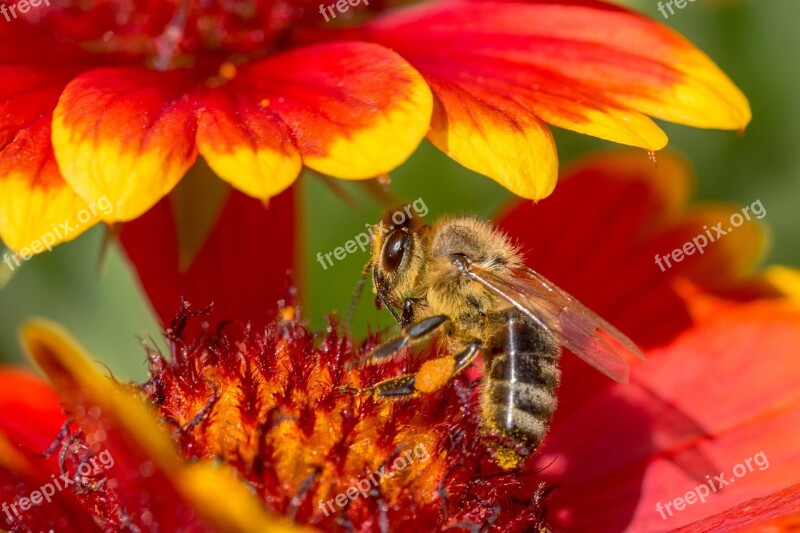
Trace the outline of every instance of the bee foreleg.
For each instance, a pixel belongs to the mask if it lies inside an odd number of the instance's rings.
[[[380,398],[387,398],[409,396],[418,393],[428,394],[440,389],[454,377],[470,365],[480,351],[482,345],[482,341],[475,339],[463,350],[454,356],[446,356],[425,362],[416,373],[385,380],[367,388],[359,389],[345,389],[349,392],[360,393],[367,393],[374,392]]]
[[[381,344],[374,348],[366,357],[351,362],[347,365],[349,369],[355,366],[359,366],[379,363],[384,360],[393,356],[408,344],[413,344],[421,341],[450,320],[446,315],[436,315],[427,318],[403,328],[400,335]]]

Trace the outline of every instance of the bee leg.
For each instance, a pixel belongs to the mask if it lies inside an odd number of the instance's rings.
[[[359,389],[358,388],[342,387],[339,391],[355,394],[359,394],[376,393],[377,397],[386,398],[409,396],[415,394],[416,390],[414,386],[415,378],[414,373],[393,378],[387,379],[372,386]]]
[[[476,357],[483,345],[483,342],[479,339],[473,339],[467,347],[454,357],[456,363],[456,367],[454,371],[454,375],[458,374],[468,367]]]
[[[380,363],[381,361],[393,356],[404,347],[410,343],[412,344],[423,340],[428,336],[450,320],[446,315],[436,315],[409,325],[401,330],[400,335],[381,344],[376,347],[365,357],[348,363],[347,368],[351,369],[355,366],[360,366]]]
[[[380,398],[389,398],[409,396],[419,393],[428,394],[440,389],[454,377],[470,365],[480,351],[483,343],[476,338],[463,350],[454,356],[446,356],[428,361],[423,364],[417,373],[405,375],[385,380],[370,387],[359,389],[346,389],[346,391],[358,394],[374,392]]]

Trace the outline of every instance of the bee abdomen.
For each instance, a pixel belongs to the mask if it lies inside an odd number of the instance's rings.
[[[541,365],[538,374],[524,374],[520,376],[514,376],[510,380],[508,373],[501,379],[497,379],[498,375],[497,368],[502,369],[505,355],[499,355],[493,362],[493,369],[485,383],[484,393],[492,426],[502,434],[522,440],[535,447],[544,438],[556,406],[555,390],[559,377],[559,370],[554,363]],[[516,354],[515,359],[527,359],[531,354]]]
[[[542,387],[528,383],[491,380],[488,385],[490,401],[500,408],[505,407],[522,412],[528,415],[546,420],[551,418],[556,406],[555,396],[549,391]]]
[[[547,432],[549,424],[556,407],[555,393],[560,377],[558,362],[560,351],[551,335],[514,310],[508,310],[502,317],[504,323],[493,342],[483,390],[483,400],[489,433],[521,445],[530,452],[537,447]]]

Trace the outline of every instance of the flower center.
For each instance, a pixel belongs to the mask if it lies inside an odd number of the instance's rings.
[[[290,46],[297,30],[323,29],[363,18],[371,12],[383,9],[385,3],[377,0],[349,10],[333,21],[326,21],[320,13],[320,2],[315,0],[162,0],[153,3],[142,0],[70,0],[55,9],[42,12],[41,24],[55,35],[74,42],[93,52],[144,63],[153,68],[163,70],[191,66],[205,66],[215,71],[222,62],[229,61],[236,63],[246,59],[267,55]]]

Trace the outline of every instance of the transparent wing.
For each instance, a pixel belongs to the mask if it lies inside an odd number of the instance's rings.
[[[557,342],[610,378],[622,383],[627,383],[629,378],[629,366],[625,357],[631,355],[641,358],[645,358],[637,346],[619,330],[540,274],[528,268],[514,269],[502,274],[471,264],[464,274],[482,284],[509,302],[539,325],[553,334]]]

